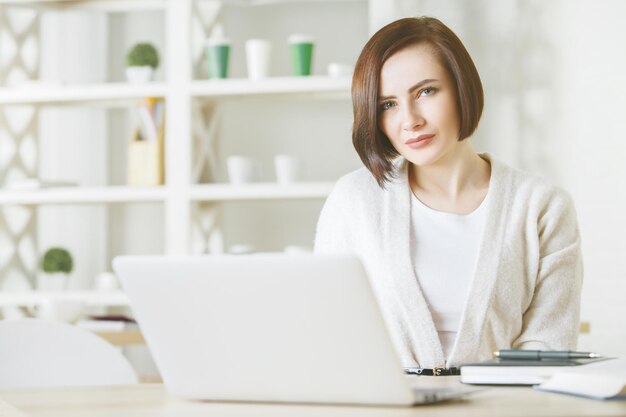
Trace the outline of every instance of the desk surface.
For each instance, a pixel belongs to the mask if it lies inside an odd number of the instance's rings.
[[[178,417],[209,416],[232,417],[236,416],[291,417],[303,416],[310,417],[321,416],[344,417],[361,416],[370,417],[440,416],[489,417],[494,416],[541,417],[626,416],[626,401],[597,401],[558,394],[537,392],[525,387],[488,388],[483,391],[472,394],[463,400],[409,408],[401,407],[369,407],[267,404],[251,403],[229,403],[186,401],[170,397],[161,384],[146,384],[142,385],[96,388],[73,388],[0,390],[0,417],[44,416],[49,417],[105,416],[128,417],[167,416]]]

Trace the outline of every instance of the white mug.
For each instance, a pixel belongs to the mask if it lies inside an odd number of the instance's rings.
[[[255,162],[252,158],[238,155],[232,155],[227,158],[227,164],[228,176],[231,183],[236,184],[242,184],[254,181],[256,169]]]
[[[278,183],[283,184],[292,183],[301,180],[301,163],[295,156],[280,154],[282,155],[276,155],[274,159],[275,164],[276,178]]]
[[[251,39],[246,41],[245,45],[248,76],[251,80],[256,80],[268,77],[270,71],[271,55],[272,45],[268,40],[260,39]]]

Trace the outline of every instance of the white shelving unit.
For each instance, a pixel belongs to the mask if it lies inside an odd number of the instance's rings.
[[[0,87],[0,105],[12,105],[23,104],[44,105],[91,104],[101,102],[118,102],[120,106],[129,106],[127,103],[148,97],[168,97],[168,85],[164,83],[131,84],[125,83],[109,83],[97,85],[53,85],[42,83],[28,83],[23,87]],[[347,78],[334,78],[322,76],[312,76],[310,77],[275,77],[257,81],[251,81],[247,79],[234,79],[195,81],[191,82],[190,96],[199,98],[224,99],[239,97],[257,96],[282,96],[287,98],[306,95],[312,98],[329,99],[336,98],[345,99],[349,97],[351,79]]]
[[[153,202],[164,202],[166,195],[165,187],[142,187],[110,186],[108,187],[64,187],[27,191],[26,190],[0,191],[0,205],[34,205],[57,204],[97,204],[120,203]]]
[[[97,291],[52,291],[48,292],[44,291],[25,291],[23,292],[0,293],[0,307],[32,307],[46,302],[67,300],[70,301],[82,301],[87,307],[102,306],[129,306],[128,296],[123,291],[113,291],[109,292]]]
[[[289,184],[262,182],[240,185],[217,182],[200,184],[194,176],[194,136],[197,132],[197,121],[194,106],[198,103],[216,108],[224,103],[250,99],[254,100],[311,102],[349,100],[351,79],[324,76],[294,77],[279,76],[253,81],[243,78],[231,78],[223,80],[203,80],[194,78],[192,51],[190,47],[180,47],[192,44],[191,22],[197,9],[193,0],[0,0],[0,7],[6,6],[35,9],[41,12],[73,10],[113,13],[157,10],[164,14],[165,52],[162,60],[166,73],[164,81],[141,84],[130,84],[122,82],[77,85],[30,82],[15,86],[0,86],[0,106],[31,106],[37,109],[52,107],[98,107],[129,108],[146,97],[162,97],[166,102],[165,163],[165,184],[154,187],[137,187],[120,185],[83,186],[18,190],[0,187],[0,206],[22,206],[34,208],[50,205],[119,205],[139,203],[155,203],[161,207],[165,254],[191,254],[193,218],[199,207],[216,207],[223,203],[323,200],[332,189],[335,181],[306,181]],[[34,292],[30,293],[0,294],[0,306],[33,305],[48,297],[66,297],[82,299],[93,305],[127,305],[124,294],[106,294],[90,292],[72,291],[62,295]],[[223,0],[224,5],[239,7],[262,7],[268,5],[352,3],[368,3],[364,0],[293,0],[233,1]],[[217,3],[213,0],[196,0],[200,2]]]
[[[216,99],[234,97],[264,96],[299,96],[306,95],[312,98],[332,99],[336,97],[344,99],[349,98],[351,78],[334,78],[322,76],[310,76],[308,77],[276,77],[255,81],[244,79],[236,79],[193,81],[191,88],[191,94],[195,97],[203,97]]]
[[[135,85],[124,83],[110,83],[98,85],[52,85],[29,83],[24,87],[18,87],[0,88],[0,105],[30,104],[39,105],[90,104],[100,102],[119,102],[119,105],[128,106],[129,101],[135,101],[147,97],[166,97],[167,87],[164,83],[150,83],[142,85]]]
[[[284,185],[272,183],[259,183],[235,186],[228,184],[222,184],[198,185],[191,188],[190,193],[190,200],[195,201],[222,201],[245,200],[296,199],[306,199],[325,198],[330,192],[334,184],[331,182],[312,182],[310,183],[297,183]]]
[[[11,191],[0,191],[0,205],[90,204],[134,203],[149,202],[164,202],[168,194],[164,187],[146,187],[110,186],[108,187],[64,187],[26,191],[19,190]],[[333,182],[305,182],[284,185],[273,183],[257,183],[234,186],[226,183],[219,183],[190,186],[186,199],[197,202],[243,200],[264,200],[303,199],[326,198],[333,186]]]
[[[15,7],[32,8],[43,11],[84,10],[93,11],[116,12],[148,11],[151,10],[164,10],[168,0],[74,0],[0,0],[0,5],[7,5]]]

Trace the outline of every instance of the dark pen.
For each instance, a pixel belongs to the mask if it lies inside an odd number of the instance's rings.
[[[603,357],[597,353],[585,352],[563,351],[552,351],[530,350],[505,349],[494,352],[494,356],[499,359],[528,360],[555,359],[580,359],[598,358]]]

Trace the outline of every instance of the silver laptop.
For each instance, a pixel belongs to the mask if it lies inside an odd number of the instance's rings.
[[[471,389],[458,384],[451,387],[413,389],[393,347],[361,262],[354,256],[258,254],[243,255],[170,257],[160,256],[125,256],[114,258],[113,265],[130,299],[132,309],[169,392],[178,397],[209,400],[403,405],[434,402],[458,397]]]

